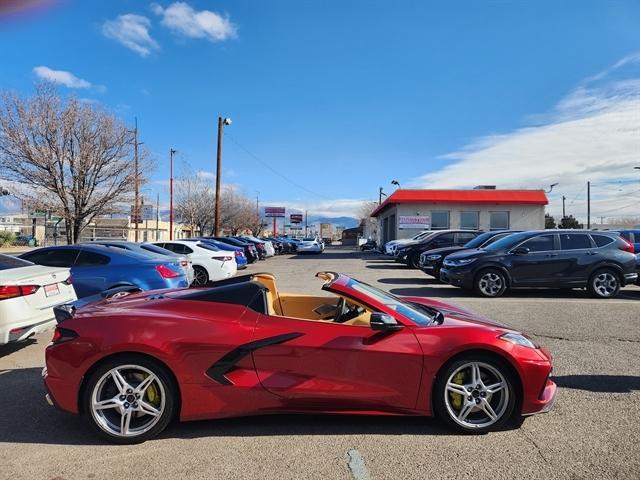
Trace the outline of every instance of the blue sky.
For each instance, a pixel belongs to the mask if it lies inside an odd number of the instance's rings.
[[[178,149],[177,162],[188,162],[195,171],[213,172],[215,161],[215,126],[218,113],[233,118],[224,146],[223,182],[235,184],[252,198],[258,190],[263,204],[295,206],[338,215],[353,213],[361,200],[376,199],[379,185],[391,193],[390,179],[398,179],[403,187],[471,187],[480,182],[506,187],[541,188],[559,182],[551,197],[550,212],[558,213],[563,193],[572,201],[570,213],[583,216],[586,179],[594,181],[594,215],[639,215],[640,172],[631,168],[640,161],[640,3],[634,1],[463,2],[310,0],[153,2],[128,0],[66,1],[0,21],[0,88],[30,93],[38,76],[58,79],[62,91],[95,101],[132,123],[137,115],[141,136],[157,165],[149,188],[167,200],[168,148]],[[255,157],[269,164],[277,173],[264,167]]]

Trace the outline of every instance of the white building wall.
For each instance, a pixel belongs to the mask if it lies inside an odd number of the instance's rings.
[[[390,206],[378,217],[378,230],[381,241],[384,231],[383,227],[385,218],[390,218],[395,215],[395,239],[409,238],[420,231],[419,229],[398,229],[398,216],[430,215],[434,211],[449,211],[449,229],[460,229],[460,212],[479,212],[479,230],[490,231],[490,212],[509,212],[509,228],[515,230],[527,230],[544,229],[544,222],[545,206],[537,205],[471,204],[419,204],[415,204],[398,204]]]

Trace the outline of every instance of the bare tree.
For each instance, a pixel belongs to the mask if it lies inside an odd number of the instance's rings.
[[[47,210],[64,218],[69,243],[77,241],[84,227],[96,216],[117,208],[119,203],[129,201],[134,188],[136,175],[132,154],[134,148],[132,131],[118,119],[95,105],[79,101],[76,97],[62,98],[51,84],[39,84],[33,96],[24,98],[10,92],[0,92],[0,175],[25,187],[21,195],[32,207]],[[142,159],[141,172],[149,172],[150,166]],[[139,175],[140,183],[144,181],[144,175]]]
[[[206,235],[210,234],[213,228],[213,222],[215,199],[215,193],[211,185],[200,175],[195,174],[187,165],[181,177],[177,182],[178,189],[177,189],[175,213],[178,221],[190,226],[192,232],[199,231],[200,235]]]
[[[608,218],[608,223],[615,225],[619,225],[628,228],[633,228],[638,225],[640,225],[640,217],[621,217],[617,218]]]
[[[377,219],[371,216],[374,210],[378,207],[378,203],[374,201],[364,201],[361,205],[357,212],[360,219],[360,223],[363,228],[363,234],[367,237],[372,239],[377,237]]]
[[[260,218],[255,205],[250,199],[230,186],[226,186],[221,193],[221,225],[223,229],[228,230],[231,234],[235,235],[242,231],[249,230],[253,232],[259,229],[260,222]]]

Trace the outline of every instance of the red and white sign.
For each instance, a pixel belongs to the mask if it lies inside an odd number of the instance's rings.
[[[425,215],[421,216],[398,216],[398,229],[419,229],[423,230],[431,228],[431,220],[430,215]]]
[[[265,207],[265,217],[285,217],[285,207]]]

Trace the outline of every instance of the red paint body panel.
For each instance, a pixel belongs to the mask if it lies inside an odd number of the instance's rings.
[[[85,306],[62,326],[79,334],[76,339],[46,347],[47,374],[45,382],[56,404],[64,410],[77,414],[81,385],[88,371],[105,357],[121,353],[138,353],[148,355],[164,363],[177,379],[181,398],[180,419],[189,420],[281,412],[306,412],[425,415],[431,413],[431,390],[438,371],[455,355],[471,350],[484,350],[500,356],[512,365],[522,384],[522,414],[530,414],[546,410],[553,400],[556,386],[548,379],[551,371],[551,357],[545,350],[523,347],[501,340],[499,336],[512,330],[466,311],[436,300],[414,297],[405,300],[440,309],[446,316],[441,325],[419,326],[361,292],[349,288],[349,277],[340,276],[326,287],[393,316],[406,327],[396,332],[377,332],[367,327],[265,315],[241,305],[180,299],[186,291],[147,292]],[[224,357],[241,346],[292,333],[301,334],[294,338],[246,351],[224,374],[227,384],[217,381],[208,370]]]

